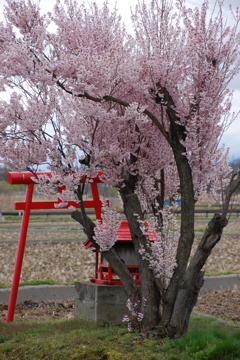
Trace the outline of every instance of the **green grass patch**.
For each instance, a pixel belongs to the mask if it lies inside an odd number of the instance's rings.
[[[4,220],[6,220],[2,223],[9,221],[14,222],[19,222],[21,221],[21,217],[17,215],[13,216],[15,215],[4,215]]]
[[[29,281],[22,282],[18,285],[21,286],[29,286],[46,285],[72,285],[76,282],[75,281],[64,283],[65,282],[60,282],[49,280],[31,280]],[[11,284],[6,285],[4,284],[0,284],[0,288],[7,288],[11,287]],[[83,281],[85,280],[80,280]]]
[[[70,283],[65,283],[49,280],[32,280],[28,281],[22,282],[21,281],[20,286],[35,285],[64,285],[62,284],[66,285],[70,285]],[[71,284],[74,284],[74,282],[71,282]]]
[[[57,232],[58,231],[63,231],[61,230],[68,231],[77,231],[81,230],[81,229],[80,225],[76,227],[72,226],[64,226],[58,225],[60,226],[54,226],[52,227],[48,225],[46,228],[45,224],[42,224],[42,225],[31,227],[29,228],[34,231],[35,230],[53,230]],[[9,225],[1,226],[0,225],[0,229],[5,230],[14,230],[19,231],[19,226],[17,226],[13,228],[12,224],[9,223]],[[72,225],[72,221],[70,224]]]
[[[227,275],[240,274],[240,271],[236,270],[237,271],[227,270],[226,271],[222,271],[216,272],[205,273],[205,276],[214,276]]]
[[[191,319],[189,333],[185,336],[175,340],[165,339],[143,339],[137,332],[133,333],[129,333],[126,328],[113,326],[105,327],[98,326],[94,323],[89,322],[72,320],[36,321],[27,321],[19,320],[12,323],[8,323],[2,322],[0,328],[0,360],[33,360],[37,359],[56,360],[79,360],[83,359],[100,360],[210,360],[239,360],[240,348],[240,330],[220,323],[215,319],[193,315]]]
[[[240,360],[240,330],[232,327],[228,325],[224,325],[212,318],[198,316],[196,315],[192,315],[189,332],[187,335],[170,342],[162,347],[162,351],[168,354],[167,360]]]
[[[45,225],[44,227],[44,223],[42,226],[35,226],[31,229],[34,230],[53,230],[57,232],[58,231],[77,231],[81,230],[80,224],[79,227],[62,226],[56,227],[57,226],[53,227],[48,226],[47,229]]]
[[[44,222],[48,223],[57,222],[73,222],[73,220],[71,218],[71,213],[68,214],[70,215],[63,215],[65,216],[57,215],[58,216],[50,215],[38,215],[30,216],[30,223],[33,222]],[[9,221],[19,223],[17,222],[21,222],[22,218],[21,216],[15,215],[8,215],[4,216],[5,221]]]
[[[69,212],[69,215],[62,215],[61,217],[61,214],[57,215],[34,215],[30,216],[30,218],[29,223],[36,222],[52,223],[56,222],[63,223],[72,223],[76,224],[76,221],[71,218],[71,212]],[[10,221],[14,223],[17,223],[21,222],[22,218],[22,216],[14,215],[6,215],[4,216],[5,222],[6,222]],[[95,215],[90,214],[89,217],[93,220],[95,219]]]
[[[196,232],[204,233],[206,229],[207,228],[196,228],[195,231]]]
[[[74,285],[75,283],[75,281],[65,282],[61,282],[50,280],[34,280],[33,278],[33,280],[22,282],[18,285],[21,286],[29,286],[48,285]],[[240,271],[236,271],[226,270],[228,271],[217,272],[205,273],[205,276],[219,276],[223,275],[240,274]],[[0,284],[0,288],[9,288],[13,285],[9,284]],[[85,281],[89,281],[85,279],[78,279],[78,281],[84,282]]]

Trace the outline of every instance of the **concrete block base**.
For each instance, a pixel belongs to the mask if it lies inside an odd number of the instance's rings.
[[[126,305],[127,297],[121,285],[107,285],[97,284],[89,282],[76,282],[75,285],[76,296],[75,303],[75,315],[77,319],[82,319],[96,322],[101,323],[121,323],[123,318],[128,312]]]

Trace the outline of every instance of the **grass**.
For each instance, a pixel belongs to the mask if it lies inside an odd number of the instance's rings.
[[[73,320],[35,321],[18,321],[11,323],[0,323],[0,360],[35,360],[39,359],[52,360],[79,360],[83,359],[100,360],[217,360],[240,360],[240,330],[220,323],[215,319],[193,315],[190,322],[190,327],[188,335],[175,340],[165,339],[144,339],[137,333],[128,333],[126,328],[113,326],[105,327],[100,327],[93,323]]]
[[[206,227],[204,228],[196,228],[195,231],[197,233],[204,233],[206,229]],[[226,235],[228,235],[230,233],[231,235],[232,232],[231,231],[227,231],[225,230],[223,234]]]
[[[71,218],[71,213],[69,213],[69,216],[62,216],[60,215],[56,216],[48,215],[50,216],[44,215],[40,216],[42,215],[31,216],[29,222],[50,222],[68,222],[73,221]],[[21,222],[22,218],[22,217],[19,216],[7,215],[5,217],[4,215],[5,221],[12,221],[17,223]]]
[[[53,227],[49,226],[47,227],[43,225],[42,227],[35,227],[35,226],[31,228],[32,231],[39,230],[43,231],[42,230],[54,232],[62,232],[62,231],[66,233],[69,231],[69,235],[73,236],[77,236],[78,241],[79,239],[79,237],[82,236],[82,238],[86,239],[86,234],[85,237],[82,229],[79,225],[79,227],[72,227],[68,226],[64,227]],[[71,234],[70,232],[74,232],[72,233]]]
[[[22,282],[18,285],[21,286],[29,286],[48,285],[74,285],[75,283],[75,281],[65,282],[61,282],[50,280],[34,280],[33,278],[33,280]],[[226,270],[228,271],[217,272],[205,273],[205,276],[215,276],[235,274],[240,274],[240,271],[236,271]],[[11,284],[0,284],[0,288],[9,288],[13,285]],[[81,282],[88,281],[85,279],[80,279]]]
[[[209,273],[205,273],[205,276],[214,276],[225,275],[240,274],[240,271],[236,270],[237,271],[226,270],[225,271],[213,272]]]
[[[22,282],[18,285],[21,286],[26,286],[30,285],[34,286],[41,285],[72,285],[76,282],[74,281],[65,283],[63,282],[54,281],[50,280],[34,280],[33,278],[33,280]],[[12,286],[11,284],[7,285],[3,284],[0,284],[0,288],[8,288]],[[83,281],[85,280],[80,280]]]
[[[47,230],[45,231],[53,230],[57,232],[58,231],[64,230],[65,231],[77,231],[81,230],[80,226],[75,227],[73,226],[69,226],[67,223],[66,226],[52,226],[48,225],[46,228],[46,222],[41,225],[37,226],[33,226],[33,228],[31,228],[31,222],[30,225],[30,229],[34,230],[32,231],[39,230]],[[0,226],[1,229],[4,230],[19,230],[19,225],[21,224],[17,224],[14,228],[12,225],[12,223],[8,223],[10,224],[4,226]]]
[[[59,215],[50,215],[51,211],[49,211],[49,215],[44,215],[38,214],[40,215],[34,215],[30,216],[30,218],[29,223],[40,222],[48,223],[57,222],[67,223],[71,222],[76,224],[76,221],[71,218],[71,211],[69,211],[69,215],[61,215],[61,212],[59,212]],[[5,215],[4,218],[6,222],[9,221],[14,223],[18,223],[21,222],[22,218],[22,216],[16,215]],[[90,212],[89,217],[93,220],[95,219],[95,215],[91,213]]]
[[[196,360],[240,360],[240,329],[232,329],[230,325],[224,326],[214,319],[206,317],[202,317],[195,315],[194,319],[191,323],[191,329],[187,335],[167,344],[162,347],[162,351],[168,354],[168,360],[183,360],[187,359]]]

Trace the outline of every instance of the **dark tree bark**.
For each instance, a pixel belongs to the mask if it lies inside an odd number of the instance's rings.
[[[177,166],[180,183],[180,187],[179,191],[181,196],[181,226],[176,258],[177,265],[163,300],[163,311],[159,327],[160,332],[164,336],[173,336],[181,331],[182,324],[174,326],[174,331],[171,321],[179,291],[179,288],[183,282],[184,277],[191,251],[194,238],[194,217],[195,205],[193,183],[191,168],[185,155],[187,149],[182,145],[186,135],[184,127],[180,125],[180,120],[174,110],[174,103],[166,88],[160,88],[163,96],[162,100],[166,105],[168,103],[166,112],[169,119],[170,127],[167,135],[167,139],[172,149]]]
[[[192,259],[186,271],[183,279],[179,286],[178,294],[174,305],[174,309],[171,318],[171,320],[168,326],[168,331],[170,336],[178,336],[186,333],[188,329],[189,318],[193,308],[197,301],[198,295],[203,283],[203,277],[204,273],[201,270],[215,245],[220,241],[223,229],[227,224],[227,219],[219,214],[215,214],[213,218],[209,223],[204,234]]]
[[[139,221],[144,219],[139,200],[137,196],[129,186],[125,186],[120,192],[123,203],[124,208],[124,212],[128,221],[133,242],[136,253],[138,257],[140,271],[141,281],[141,299],[147,299],[141,303],[143,303],[142,313],[144,314],[143,325],[142,323],[143,332],[147,332],[151,328],[155,327],[159,322],[159,311],[160,293],[156,285],[153,274],[149,267],[148,262],[141,257],[139,253],[141,246],[146,248],[148,241],[141,231]]]

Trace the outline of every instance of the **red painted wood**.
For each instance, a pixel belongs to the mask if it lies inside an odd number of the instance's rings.
[[[19,239],[16,259],[12,284],[6,321],[13,321],[15,309],[22,266],[27,235],[30,211],[34,209],[56,209],[55,205],[61,203],[60,199],[53,201],[32,201],[33,190],[36,183],[33,179],[36,176],[43,174],[51,177],[53,173],[51,172],[37,172],[35,176],[32,172],[21,172],[23,173],[10,172],[8,175],[8,180],[10,184],[27,184],[26,197],[24,202],[15,202],[15,210],[24,210]],[[95,211],[96,219],[101,220],[102,204],[99,195],[97,184],[102,182],[101,178],[104,174],[101,172],[97,172],[95,178],[91,178],[90,185],[93,199],[84,201],[85,208],[93,208]],[[79,209],[79,205],[73,201],[68,201],[68,205],[60,208],[67,208],[71,205]],[[78,182],[83,182],[85,177],[81,177]],[[58,187],[59,194],[64,188],[62,187]],[[107,203],[109,206],[109,201]]]
[[[32,197],[34,188],[34,184],[28,184],[26,194],[26,205],[22,220],[18,246],[16,258],[13,278],[10,296],[9,300],[8,309],[6,320],[8,322],[13,321],[17,298],[20,279],[23,260],[25,247],[28,228],[28,225],[30,214]]]

